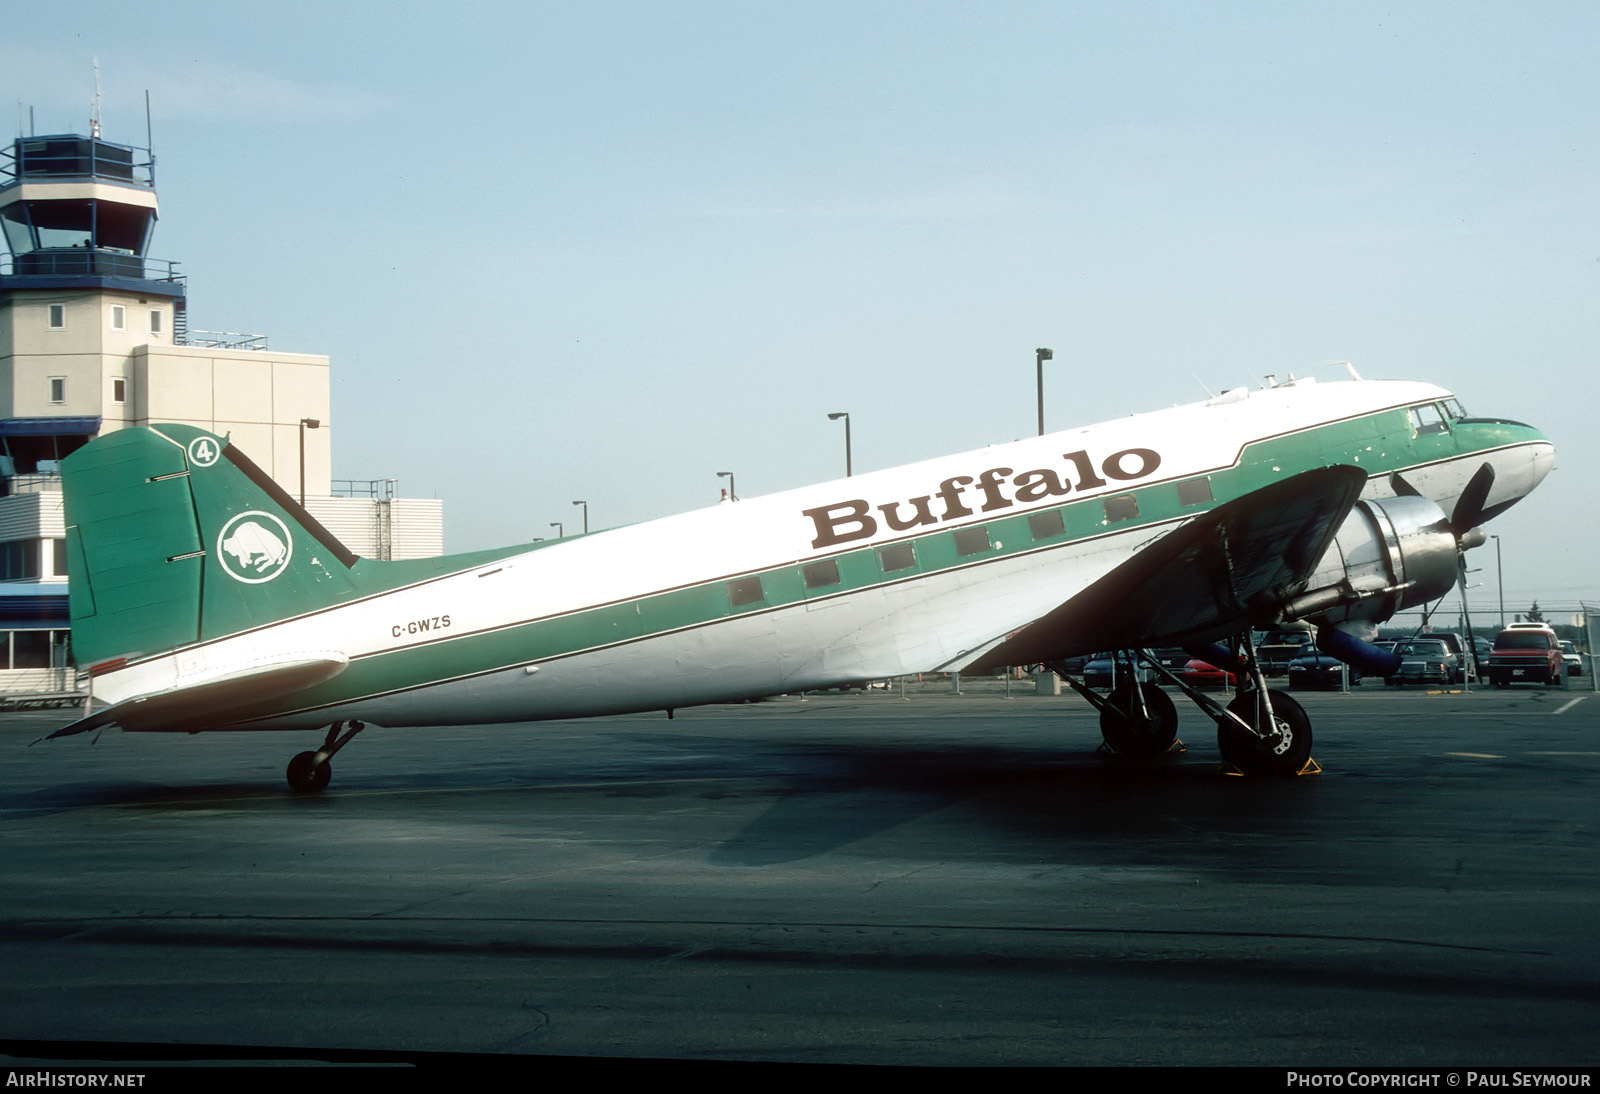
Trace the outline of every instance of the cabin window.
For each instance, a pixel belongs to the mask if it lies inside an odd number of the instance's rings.
[[[66,377],[49,377],[49,401],[53,404],[61,404],[66,402],[65,388]]]
[[[115,331],[122,331],[126,330],[126,306],[122,305],[112,305],[110,309],[110,319],[111,329]]]
[[[1213,494],[1208,477],[1177,483],[1178,498],[1180,505],[1187,507],[1207,503],[1213,501]]]
[[[878,550],[880,568],[885,573],[897,572],[913,568],[916,564],[914,545],[909,542],[886,545]]]
[[[60,303],[53,303],[48,305],[48,315],[47,324],[49,330],[65,330],[65,305]]]
[[[836,560],[831,559],[803,566],[802,571],[806,589],[814,589],[840,585],[841,579]]]
[[[121,377],[112,379],[112,402],[116,404],[124,404],[126,400],[126,379]]]
[[[752,576],[731,581],[726,584],[731,606],[737,607],[753,603],[758,603],[765,599],[760,577]]]
[[[1028,520],[1031,536],[1034,541],[1050,538],[1064,534],[1064,522],[1061,510],[1053,509],[1043,512],[1030,514]]]
[[[958,556],[968,556],[977,554],[987,551],[990,547],[988,529],[984,526],[955,529],[954,540]]]
[[[1105,498],[1103,504],[1106,522],[1110,523],[1138,517],[1138,509],[1135,497],[1131,494]]]
[[[1448,427],[1442,412],[1438,406],[1432,403],[1410,408],[1410,417],[1415,434],[1419,436],[1447,431]]]

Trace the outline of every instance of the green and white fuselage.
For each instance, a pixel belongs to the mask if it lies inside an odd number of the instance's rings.
[[[1401,481],[1448,514],[1485,463],[1494,470],[1486,508],[1496,511],[1532,490],[1554,465],[1554,446],[1528,425],[1461,416],[1448,392],[1428,384],[1392,381],[1296,382],[982,449],[535,546],[416,562],[355,560],[216,437],[192,427],[160,426],[111,434],[64,461],[76,654],[92,670],[90,707],[84,722],[142,730],[307,729],[352,719],[388,726],[483,724],[662,709],[970,666],[1191,521],[1305,472],[1338,466],[1366,473],[1362,498],[1393,498]],[[1050,648],[1061,657],[1104,647],[1106,635],[1090,624]],[[1151,630],[1141,645],[1175,637]]]

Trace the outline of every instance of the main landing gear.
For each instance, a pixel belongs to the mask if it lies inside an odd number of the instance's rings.
[[[1172,751],[1186,751],[1176,737],[1177,717],[1173,701],[1153,682],[1139,682],[1137,667],[1140,660],[1183,693],[1217,724],[1218,744],[1226,770],[1230,774],[1283,776],[1316,773],[1321,770],[1310,757],[1313,739],[1309,718],[1299,703],[1284,691],[1267,688],[1248,635],[1242,641],[1244,656],[1238,668],[1247,686],[1225,707],[1189,685],[1142,651],[1128,651],[1113,658],[1117,674],[1111,690],[1102,696],[1056,666],[1049,666],[1099,710],[1102,735],[1108,750],[1135,760],[1149,760]]]
[[[337,722],[330,726],[323,746],[316,751],[301,752],[292,758],[287,767],[286,776],[290,787],[296,794],[309,794],[321,792],[328,784],[331,778],[331,757],[341,749],[357,734],[366,728],[364,723],[357,720],[346,722]],[[340,731],[347,723],[349,727],[341,736]]]

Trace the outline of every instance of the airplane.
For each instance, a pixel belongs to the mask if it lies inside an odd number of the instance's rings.
[[[323,745],[294,755],[286,774],[292,791],[313,794],[329,785],[332,757],[365,728],[496,724],[674,709],[924,673],[982,672],[1023,664],[1056,668],[1097,707],[1107,747],[1145,761],[1174,747],[1177,712],[1163,689],[1127,673],[1104,695],[1065,674],[1064,658],[1111,648],[1130,666],[1148,646],[1185,646],[1246,682],[1227,707],[1167,676],[1216,723],[1223,762],[1234,773],[1287,776],[1311,769],[1311,723],[1290,695],[1270,688],[1252,654],[1251,629],[1296,621],[1315,625],[1322,648],[1366,669],[1388,655],[1363,641],[1398,610],[1443,596],[1464,574],[1463,551],[1484,539],[1480,526],[1532,491],[1554,466],[1555,446],[1532,426],[1466,414],[1451,392],[1424,382],[1291,379],[1175,407],[560,540],[419,560],[379,561],[354,556],[225,437],[181,423],[122,429],[91,442],[62,461],[73,648],[90,681],[83,716],[50,738],[115,726],[131,732],[325,730]]]

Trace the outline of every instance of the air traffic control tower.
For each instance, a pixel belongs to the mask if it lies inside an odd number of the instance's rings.
[[[357,554],[380,558],[418,557],[442,552],[442,503],[395,498],[392,480],[346,483],[337,491],[331,476],[329,357],[270,351],[263,336],[227,335],[190,329],[186,280],[173,261],[152,258],[148,251],[159,212],[150,150],[101,140],[97,135],[25,136],[0,149],[0,225],[8,254],[0,257],[0,696],[21,686],[54,689],[68,679],[65,548],[58,461],[97,435],[125,427],[174,422],[200,426],[229,438]],[[18,682],[18,672],[51,669],[51,682]]]

